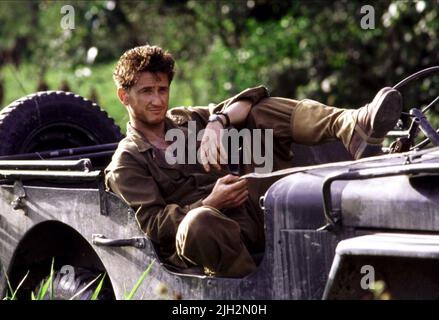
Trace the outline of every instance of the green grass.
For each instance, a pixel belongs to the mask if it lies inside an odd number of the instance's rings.
[[[38,293],[31,292],[31,300],[44,300],[48,292],[49,294],[49,299],[53,301],[54,293],[53,289],[54,267],[54,259],[52,259],[51,267],[49,276],[44,280],[42,284],[39,288]],[[100,278],[100,280],[93,292],[90,300],[97,300],[100,293],[101,292],[106,274],[99,274],[97,277],[88,283],[79,291],[68,300],[73,300],[78,297],[82,294]],[[145,280],[147,276],[150,272],[154,264],[155,260],[153,260],[139,278],[129,293],[124,292],[124,300],[132,300],[141,285]],[[6,295],[2,300],[17,300],[17,295],[18,291],[29,275],[29,270],[14,290],[12,287],[9,279],[6,272],[4,272],[8,288]]]
[[[124,294],[124,299],[127,300],[132,300],[132,299],[140,286],[143,282],[150,271],[151,270],[155,260],[154,259],[151,263],[143,273],[136,283],[132,289],[129,294]]]
[[[19,284],[15,290],[12,287],[9,279],[6,272],[3,274],[5,274],[8,287],[8,289],[6,295],[3,299],[4,300],[17,300],[16,297],[18,291],[26,279],[29,273],[29,271],[28,271]]]
[[[32,293],[32,298],[36,298],[34,299],[32,300],[44,300],[47,290],[50,289],[50,300],[54,299],[53,298],[53,279],[54,271],[53,267],[54,263],[54,259],[52,259],[51,267],[49,276],[40,288],[36,296]]]

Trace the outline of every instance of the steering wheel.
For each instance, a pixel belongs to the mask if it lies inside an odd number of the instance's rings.
[[[399,138],[390,145],[390,153],[401,152],[405,152],[411,150],[419,150],[426,147],[430,142],[439,147],[439,129],[435,130],[425,115],[439,100],[439,95],[425,107],[421,109],[419,108],[414,108],[410,109],[409,113],[402,113],[412,118],[412,120],[407,133]],[[433,66],[435,67],[426,68],[411,75],[396,84],[393,88],[399,90],[414,81],[432,74],[439,73],[439,66]],[[414,141],[421,130],[427,138],[415,146]]]

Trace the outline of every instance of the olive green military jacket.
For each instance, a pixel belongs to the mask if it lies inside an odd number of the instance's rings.
[[[166,255],[172,255],[175,251],[175,237],[179,224],[189,210],[202,206],[202,200],[209,195],[218,178],[228,173],[226,168],[221,171],[205,172],[201,164],[179,164],[171,165],[167,163],[163,152],[148,142],[141,133],[127,123],[127,136],[120,142],[111,162],[105,170],[105,181],[107,189],[114,192],[136,211],[136,218],[140,227],[152,241],[159,245],[160,251]],[[269,95],[266,87],[260,86],[245,90],[233,97],[218,104],[207,107],[183,107],[173,108],[168,111],[165,125],[167,130],[174,128],[180,128],[187,138],[187,123],[191,120],[196,121],[197,131],[205,128],[210,114],[225,109],[231,104],[239,100],[246,99],[250,100],[253,105]]]

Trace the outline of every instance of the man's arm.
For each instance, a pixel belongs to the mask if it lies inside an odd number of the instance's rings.
[[[236,102],[242,101],[247,103],[250,102],[250,107],[256,104],[261,100],[269,96],[268,90],[263,86],[257,86],[259,87],[250,88],[242,91],[236,95],[223,101],[218,104],[212,104],[206,107],[179,107],[173,108],[168,111],[168,115],[180,124],[184,123],[190,120],[198,120],[203,127],[207,125],[209,116],[214,113],[220,111],[229,113],[233,107],[233,109],[238,108]],[[247,109],[245,115],[239,116],[231,122],[234,125],[239,125],[243,122],[250,109]],[[243,106],[238,104],[239,108]],[[235,118],[235,114],[231,116]]]
[[[233,126],[239,126],[243,124],[247,118],[252,106],[252,104],[251,100],[245,99],[247,100],[240,100],[233,103],[226,107],[223,112],[227,114],[230,120],[230,124]],[[219,115],[223,118],[224,124],[227,118],[223,115]]]
[[[237,95],[223,102],[216,106],[214,111],[220,111],[227,114],[230,120],[230,124],[235,127],[239,127],[244,124],[252,107],[264,98],[269,96],[268,91],[264,86],[258,86],[260,87],[251,88],[243,91]],[[205,133],[201,142],[200,155],[204,169],[209,172],[212,166],[214,169],[221,170],[220,163],[227,163],[227,150],[224,150],[221,141],[221,130],[224,129],[223,125],[217,121],[207,124]],[[223,119],[223,123],[226,123],[226,115],[220,115]]]
[[[229,107],[230,107],[237,102],[243,100],[249,102],[251,106],[253,106],[263,99],[269,97],[269,93],[267,88],[263,86],[259,86],[257,87],[249,88],[226,100],[220,103],[214,107],[213,112],[220,111],[225,112],[225,111],[229,112]]]

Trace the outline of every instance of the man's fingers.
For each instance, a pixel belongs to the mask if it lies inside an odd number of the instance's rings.
[[[219,179],[222,182],[226,184],[228,184],[238,181],[239,177],[231,174],[229,174]]]
[[[239,206],[244,203],[248,200],[248,193],[246,190],[238,194],[232,195],[227,196],[229,197],[225,197],[223,202],[224,206],[225,207],[230,208],[234,208]]]
[[[210,167],[208,161],[207,155],[206,154],[206,150],[204,148],[200,147],[199,151],[201,164],[202,164],[205,171],[208,172],[210,171]]]
[[[219,164],[215,163],[213,164],[211,164],[214,168],[215,169],[219,171],[221,171],[221,166]]]
[[[248,191],[245,191],[241,193],[235,198],[234,202],[236,206],[238,206],[244,203],[248,200]]]
[[[221,164],[228,164],[228,156],[227,152],[221,142],[219,145],[219,152],[220,158],[219,160]]]
[[[206,171],[210,171],[210,168],[213,168],[217,170],[221,170],[221,164],[227,164],[227,154],[221,142],[221,133],[215,128],[210,128],[205,130],[201,143],[200,149],[205,161],[206,162],[202,163]]]
[[[219,165],[220,161],[219,159],[219,155],[215,133],[209,133],[209,130],[206,135],[203,138],[201,147],[206,157],[209,167],[212,167],[217,170],[221,170],[221,166]]]
[[[248,197],[249,192],[247,191],[249,190],[245,190],[241,192],[237,195],[237,197],[235,198],[239,199]]]
[[[230,186],[230,190],[233,192],[239,192],[241,190],[246,190],[247,188],[247,180],[243,179],[243,180],[236,181],[231,184]]]
[[[223,165],[228,164],[228,155],[226,150],[222,142],[222,138],[223,134],[220,134],[217,139],[218,158],[218,162]]]
[[[220,155],[219,150],[215,147],[217,146],[213,146],[212,151],[212,160],[211,164],[215,169],[219,171],[221,170],[220,159]]]
[[[211,144],[207,152],[208,154],[208,161],[211,166],[218,170],[221,170],[218,159],[218,154],[217,150],[215,146]]]
[[[246,190],[242,190],[244,191],[240,191],[238,194],[237,192],[235,197],[236,201],[240,201],[243,198],[247,198],[248,196],[248,191]]]
[[[228,184],[223,195],[224,195],[224,199],[229,199],[235,206],[237,202],[239,202],[243,197],[244,199],[247,197],[248,193],[247,185],[246,184],[242,184],[241,180],[238,184],[238,182],[232,184]]]
[[[246,195],[246,196],[242,198],[242,199],[238,201],[237,206],[239,206],[243,204],[247,201],[248,201],[248,195]]]
[[[212,143],[214,146],[215,142],[214,144],[215,138],[211,137],[210,132],[212,130],[207,130],[203,136],[199,150],[200,154],[200,159],[204,169],[207,172],[209,172],[211,167],[210,165],[214,163],[215,163],[214,154],[211,150],[212,150]]]
[[[209,151],[211,152],[212,156],[211,162],[210,162],[213,167],[218,170],[221,170],[221,154],[220,145],[219,147],[216,143],[212,142],[210,145],[210,147]],[[216,140],[215,142],[217,142]]]
[[[216,154],[216,160],[215,167],[219,170],[221,170],[221,165],[224,164],[223,155],[223,154],[220,147],[218,146],[217,145]]]

